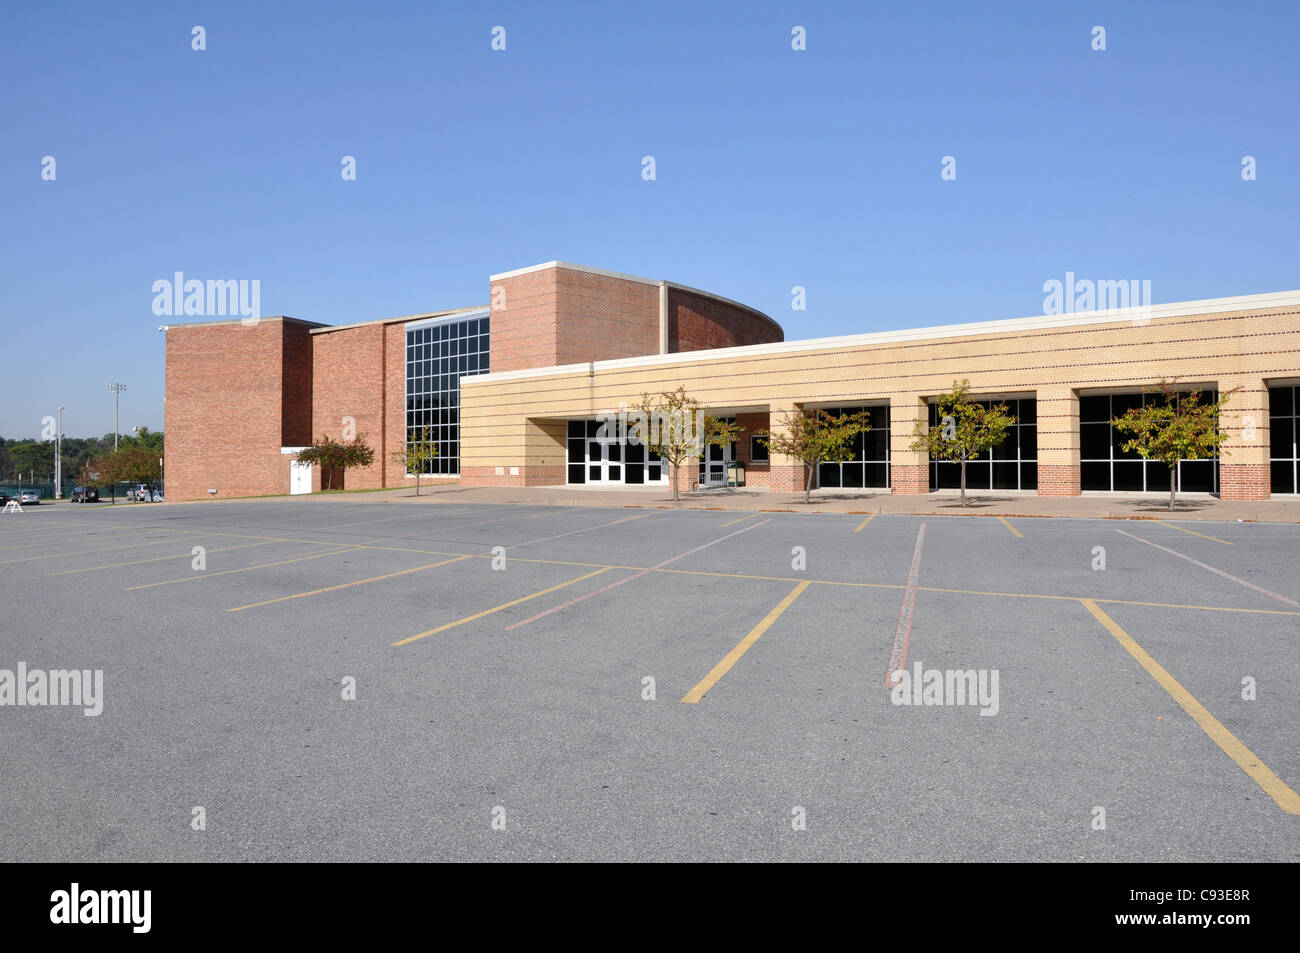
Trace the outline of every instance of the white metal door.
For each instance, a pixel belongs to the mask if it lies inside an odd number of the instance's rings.
[[[290,462],[291,470],[291,486],[290,491],[291,495],[308,494],[312,492],[312,463],[300,463],[295,460]]]

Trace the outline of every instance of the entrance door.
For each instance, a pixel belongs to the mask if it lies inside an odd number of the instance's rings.
[[[728,480],[728,464],[731,458],[729,445],[719,446],[712,444],[708,444],[700,461],[700,481],[701,485],[709,486],[726,485]]]
[[[291,495],[308,494],[312,493],[312,463],[300,463],[296,460],[291,460],[290,465],[291,486],[290,491]]]
[[[587,483],[591,485],[623,484],[623,446],[616,442],[607,442],[590,435],[587,440]]]

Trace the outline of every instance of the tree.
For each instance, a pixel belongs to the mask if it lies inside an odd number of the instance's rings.
[[[670,468],[673,500],[679,501],[678,470],[701,456],[706,445],[725,446],[735,441],[743,429],[736,422],[727,422],[707,414],[697,400],[686,393],[684,386],[680,386],[675,392],[663,392],[655,397],[643,392],[639,413],[640,419],[630,422],[629,440],[643,443],[651,452],[658,454]]]
[[[864,410],[853,414],[842,413],[835,418],[824,409],[805,409],[784,412],[780,427],[767,436],[769,451],[802,461],[806,469],[805,503],[810,505],[810,495],[814,477],[822,462],[843,462],[852,459],[854,441],[857,436],[870,430],[870,414]]]
[[[28,440],[8,445],[10,471],[22,476],[31,475],[33,479],[44,479],[53,475],[54,463],[54,441],[45,441]]]
[[[987,405],[970,399],[969,380],[954,381],[952,392],[938,396],[936,402],[940,425],[930,429],[925,421],[915,421],[911,450],[927,452],[933,459],[959,462],[960,468],[961,504],[966,507],[966,465],[969,460],[985,453],[1005,440],[1008,428],[1017,422],[1004,403]]]
[[[125,435],[120,438],[119,446],[145,446],[160,455],[164,452],[164,434],[160,432],[153,432],[147,427],[141,427],[137,434]]]
[[[138,446],[120,446],[118,450],[109,452],[93,460],[84,467],[80,478],[84,485],[110,488],[113,492],[113,501],[115,504],[115,488],[120,483],[138,484],[136,483],[155,484],[159,481],[161,473],[157,451],[149,447]]]
[[[438,448],[433,436],[432,428],[426,427],[418,431],[408,430],[407,439],[402,451],[394,452],[391,456],[394,461],[402,465],[407,473],[415,472],[416,480],[416,496],[420,495],[420,481],[425,465],[439,456]]]
[[[1112,419],[1111,424],[1120,433],[1132,436],[1120,446],[1126,452],[1136,452],[1144,459],[1166,462],[1170,470],[1170,492],[1168,508],[1172,511],[1175,507],[1177,483],[1176,468],[1179,460],[1207,458],[1216,455],[1227,436],[1219,430],[1219,419],[1223,405],[1236,389],[1222,394],[1212,403],[1201,404],[1201,394],[1195,391],[1178,392],[1170,382],[1161,380],[1153,387],[1145,389],[1147,394],[1163,396],[1163,401],[1144,401],[1142,406],[1129,408],[1124,415]]]
[[[297,458],[300,463],[310,463],[319,465],[322,471],[322,476],[326,483],[324,489],[328,490],[332,489],[333,470],[343,470],[371,466],[374,458],[374,450],[365,443],[365,434],[358,434],[353,440],[348,442],[339,442],[326,435],[322,435],[316,444],[299,451]]]

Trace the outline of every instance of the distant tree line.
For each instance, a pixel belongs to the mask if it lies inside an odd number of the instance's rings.
[[[7,482],[21,480],[47,481],[54,478],[55,441],[31,438],[7,439],[0,437],[0,480]],[[110,433],[98,438],[78,438],[65,436],[61,441],[62,457],[62,472],[64,480],[80,480],[93,461],[104,460],[113,454],[115,436]],[[164,437],[163,432],[154,432],[145,427],[136,434],[119,435],[118,440],[119,448],[146,450],[155,458],[163,455]]]

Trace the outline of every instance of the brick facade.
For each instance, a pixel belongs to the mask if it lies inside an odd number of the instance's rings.
[[[1265,501],[1270,499],[1270,467],[1266,464],[1233,464],[1223,461],[1220,467],[1220,495],[1223,500]]]
[[[1040,462],[1037,466],[1038,496],[1081,496],[1081,469],[1079,464],[1067,465],[1051,465]]]
[[[218,498],[289,492],[289,458],[279,453],[286,437],[300,438],[309,425],[312,390],[310,329],[319,326],[291,318],[269,317],[247,325],[239,321],[209,323],[168,330],[167,334],[164,473],[168,500],[208,498],[208,489],[216,489]]]

